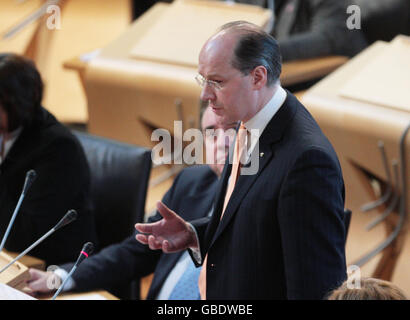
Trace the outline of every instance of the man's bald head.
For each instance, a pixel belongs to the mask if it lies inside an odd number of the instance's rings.
[[[267,87],[278,81],[281,71],[281,57],[278,43],[273,37],[256,25],[245,21],[234,21],[226,24],[221,27],[216,34],[211,37],[204,46],[204,48],[217,45],[225,46],[226,53],[230,55],[230,61],[232,66],[246,75],[256,67],[261,66],[266,68],[268,76]]]
[[[272,97],[277,88],[281,67],[279,48],[275,39],[255,25],[245,22],[239,21],[226,24],[204,44],[199,55],[198,72],[202,82],[202,90],[200,99],[208,104],[217,115],[222,117],[223,122],[246,121],[252,118]]]

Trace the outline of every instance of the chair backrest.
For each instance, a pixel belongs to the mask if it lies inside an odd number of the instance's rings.
[[[113,243],[118,243],[135,232],[134,224],[143,221],[148,183],[151,167],[151,159],[150,150],[145,148],[127,144],[104,138],[80,132],[74,131],[84,149],[90,167],[91,177],[91,200],[96,222],[99,250]]]

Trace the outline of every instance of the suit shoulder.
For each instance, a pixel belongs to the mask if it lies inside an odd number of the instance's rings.
[[[179,178],[188,181],[195,181],[199,180],[212,178],[216,178],[216,174],[212,171],[208,165],[193,165],[195,166],[190,166],[183,169],[178,175]]]
[[[60,122],[49,112],[45,108],[41,108],[33,123],[31,127],[26,129],[30,132],[31,139],[41,139],[39,140],[49,143],[58,140],[61,142],[67,142],[77,141],[73,134],[71,133],[70,129]]]
[[[196,166],[191,166],[184,169],[178,174],[174,181],[173,185],[173,189],[178,193],[182,193],[186,195],[191,195],[200,194],[207,190],[211,190],[218,180],[216,174],[211,170],[209,166],[205,165],[198,165]]]
[[[303,149],[315,148],[327,150],[325,149],[333,149],[329,141],[317,122],[310,112],[306,108],[306,107],[295,98],[297,105],[297,109],[290,128],[290,132],[291,136],[296,135],[299,137],[297,140]]]

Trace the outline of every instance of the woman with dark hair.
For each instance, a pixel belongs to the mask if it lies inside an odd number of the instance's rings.
[[[40,75],[32,62],[21,57],[11,54],[0,54],[0,102],[4,110],[8,115],[8,130],[13,131],[20,126],[25,126],[29,125],[34,117],[40,111],[43,89],[43,83]]]
[[[33,62],[23,57],[13,54],[0,54],[0,239],[4,235],[21,193],[27,171],[34,169],[38,176],[24,199],[5,246],[6,250],[21,252],[53,227],[69,209],[75,209],[78,214],[78,220],[66,226],[39,244],[30,254],[46,261],[47,265],[71,261],[76,258],[83,244],[88,241],[96,241],[94,221],[88,204],[90,176],[88,166],[82,147],[70,131],[57,121],[55,117],[42,107],[43,85],[42,79]]]

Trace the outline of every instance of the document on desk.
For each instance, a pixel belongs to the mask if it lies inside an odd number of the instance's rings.
[[[241,20],[249,21],[261,26],[265,26],[271,18],[272,14],[270,10],[255,6],[244,4],[231,4],[223,2],[183,0],[179,0],[172,3],[158,21],[153,24],[138,41],[129,54],[133,57],[139,59],[182,65],[192,67],[196,67],[198,62],[198,55],[202,46],[209,37],[222,25],[230,21]]]
[[[340,89],[339,93],[344,97],[401,110],[410,112],[410,94],[409,90],[410,86],[410,37],[398,36],[391,41],[385,49],[372,60],[370,61],[359,71]]]
[[[7,285],[2,283],[0,283],[0,300],[38,300],[26,294]]]

